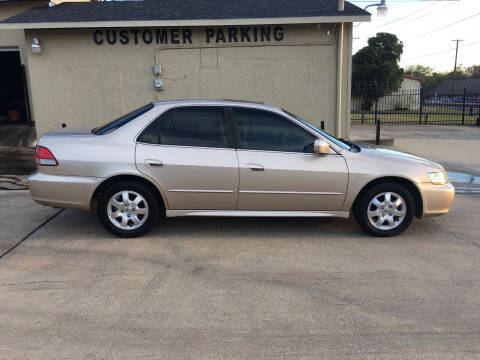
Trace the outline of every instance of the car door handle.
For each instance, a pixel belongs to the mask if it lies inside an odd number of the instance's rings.
[[[255,172],[263,171],[265,170],[263,166],[262,165],[254,164],[247,164],[248,169]]]
[[[155,167],[162,167],[163,165],[163,163],[161,161],[157,160],[153,160],[147,159],[149,160],[145,160],[145,162],[148,166]]]

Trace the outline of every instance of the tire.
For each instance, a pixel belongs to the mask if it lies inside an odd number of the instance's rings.
[[[354,215],[357,222],[362,229],[368,234],[379,237],[389,237],[398,235],[407,229],[413,218],[415,210],[415,202],[410,192],[403,186],[397,183],[385,183],[376,185],[363,194],[359,199],[354,209]]]
[[[100,220],[107,230],[118,237],[129,238],[139,237],[145,235],[157,222],[159,215],[159,204],[155,195],[149,188],[142,184],[137,182],[119,182],[110,186],[101,194],[97,208],[97,212]]]

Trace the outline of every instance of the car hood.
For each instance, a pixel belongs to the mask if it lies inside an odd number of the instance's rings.
[[[435,168],[439,170],[443,170],[443,167],[439,164],[435,162],[410,154],[398,151],[387,149],[369,144],[363,143],[356,143],[361,148],[361,152],[366,155],[378,158],[384,159],[388,159],[404,161],[418,164],[419,165],[424,165],[429,166]]]

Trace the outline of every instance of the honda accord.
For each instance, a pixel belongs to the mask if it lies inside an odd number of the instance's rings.
[[[93,129],[61,129],[47,133],[40,138],[36,150],[37,171],[28,178],[32,199],[41,204],[63,208],[96,209],[101,223],[113,234],[123,237],[138,237],[149,231],[161,216],[171,217],[184,216],[348,217],[352,214],[362,229],[373,236],[394,236],[404,231],[415,217],[439,216],[448,212],[455,195],[454,187],[449,183],[444,168],[437,163],[408,154],[372,146],[359,145],[335,138],[298,117],[278,107],[237,101],[185,100],[152,103],[107,124]]]

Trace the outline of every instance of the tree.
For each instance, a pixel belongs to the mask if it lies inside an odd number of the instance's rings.
[[[470,78],[480,78],[480,65],[473,65],[471,66],[466,68],[465,71],[469,79]]]
[[[409,65],[411,66],[407,66],[404,70],[405,74],[421,78],[425,80],[431,77],[435,72],[435,71],[432,67],[421,65]]]
[[[451,75],[447,72],[441,72],[435,71],[432,67],[421,65],[409,65],[404,70],[405,74],[415,76],[423,79],[424,81],[423,85],[422,85],[424,89],[428,90],[435,87],[440,84],[448,80]]]
[[[377,99],[399,89],[402,83],[403,77],[403,70],[399,67],[398,63],[403,52],[403,43],[398,39],[396,35],[388,33],[377,33],[376,36],[368,39],[368,46],[361,49],[353,56],[352,63],[352,80],[354,84],[352,91],[353,96],[361,96],[365,97],[365,88],[370,88],[372,94],[366,98],[367,106]]]
[[[453,71],[439,72],[428,66],[420,65],[413,65],[407,66],[404,70],[406,74],[419,77],[425,80],[423,84],[423,88],[428,91],[445,82],[454,78],[454,74]],[[467,79],[480,78],[480,65],[473,65],[469,67],[464,67],[460,64],[457,68],[457,73],[456,78],[460,80],[461,79]]]

